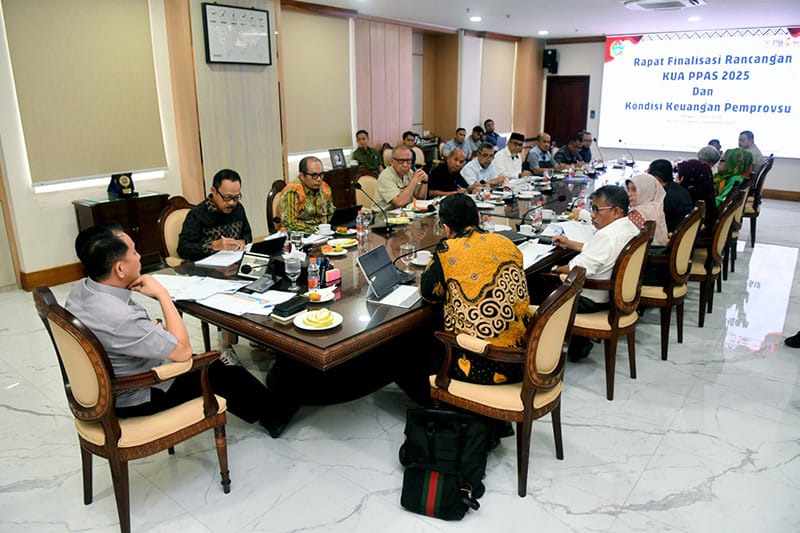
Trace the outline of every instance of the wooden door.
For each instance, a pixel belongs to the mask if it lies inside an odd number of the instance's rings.
[[[588,112],[589,90],[589,76],[547,76],[544,131],[550,134],[552,141],[560,146],[567,144],[569,137],[585,129]]]

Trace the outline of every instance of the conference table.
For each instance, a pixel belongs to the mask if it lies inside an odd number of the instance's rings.
[[[432,250],[443,237],[443,231],[437,225],[436,214],[413,218],[409,224],[396,227],[389,235],[371,230],[357,247],[349,248],[346,255],[330,258],[342,277],[334,301],[321,304],[309,304],[310,309],[325,307],[344,316],[342,324],[329,330],[311,331],[300,329],[290,322],[286,324],[278,322],[267,316],[247,314],[238,316],[190,301],[177,301],[176,305],[181,312],[273,349],[314,368],[325,371],[407,333],[429,331],[442,321],[440,309],[421,300],[409,308],[367,302],[368,285],[356,262],[357,255],[378,246],[384,245],[397,266],[407,268],[418,279],[425,267],[398,263],[402,243],[413,243],[417,250],[426,249]],[[535,188],[542,193],[530,199],[510,198],[500,201],[490,210],[481,210],[483,215],[491,214],[495,220],[516,230],[521,217],[539,202],[557,213],[568,208],[573,197],[583,193],[591,193],[594,188],[620,180],[610,172],[607,177],[600,175],[592,180],[586,177],[555,179],[549,183],[538,183]],[[563,264],[574,252],[556,249],[525,270],[529,280],[537,273],[548,269],[555,264]],[[229,277],[236,272],[194,266],[191,262],[172,269],[164,269],[161,273]],[[281,278],[272,289],[285,290],[288,286],[288,280]],[[318,243],[308,254],[312,257],[321,256]]]

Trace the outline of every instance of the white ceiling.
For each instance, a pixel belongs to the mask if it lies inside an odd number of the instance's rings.
[[[625,8],[623,0],[557,0],[550,2],[529,0],[311,0],[315,3],[355,10],[366,15],[431,24],[448,27],[501,33],[518,36],[550,39],[648,33],[667,31],[782,26],[800,26],[800,0],[705,0],[707,5],[680,10],[660,11],[635,11]],[[482,22],[469,22],[471,15],[481,15]],[[546,37],[540,37],[537,32],[544,29],[550,31]],[[692,23],[687,20],[691,16],[699,16],[701,20]]]

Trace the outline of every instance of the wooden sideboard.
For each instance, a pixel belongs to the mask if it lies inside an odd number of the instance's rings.
[[[100,224],[117,223],[132,238],[140,255],[143,267],[149,265],[156,265],[160,263],[160,236],[158,220],[161,213],[168,203],[168,194],[144,192],[135,197],[116,199],[83,199],[72,201],[75,207],[79,230]]]

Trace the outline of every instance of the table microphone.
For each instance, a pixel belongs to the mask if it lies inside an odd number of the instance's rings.
[[[633,154],[627,147],[623,146],[622,148],[629,156],[630,154],[630,159],[627,163],[627,167],[628,166],[632,167],[635,166],[635,159]],[[622,139],[618,139],[619,143],[622,143]]]
[[[565,201],[567,197],[564,195],[560,195],[558,198],[550,200],[541,205],[534,206],[526,211],[520,219],[522,224],[527,216],[527,215],[538,208],[544,208],[544,207],[552,204],[561,202]]]
[[[605,168],[605,159],[601,151],[596,137],[593,137],[593,140],[597,148],[597,149],[602,161],[603,161],[603,165],[602,168]],[[599,167],[594,167],[597,168]]]
[[[373,231],[381,229],[387,233],[391,233],[395,227],[389,222],[388,214],[364,189],[360,182],[356,182],[352,185],[357,189],[363,192],[368,199],[372,201],[374,207],[377,207],[384,216],[385,224],[385,228],[377,228],[373,227]]]
[[[266,269],[268,267],[268,263],[258,265],[254,266],[247,264],[241,266],[241,272],[244,274],[249,274],[254,271]]]

